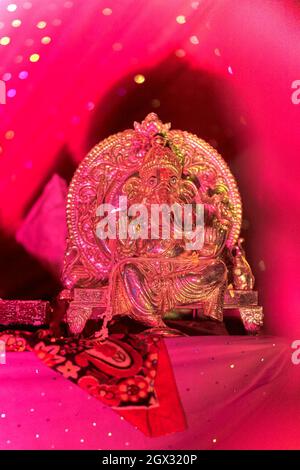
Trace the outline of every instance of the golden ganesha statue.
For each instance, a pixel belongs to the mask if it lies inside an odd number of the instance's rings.
[[[164,335],[175,335],[179,333],[166,326],[165,319],[173,309],[189,308],[203,317],[222,323],[224,308],[238,308],[247,332],[257,332],[262,324],[262,308],[257,305],[257,294],[253,289],[254,279],[239,239],[242,216],[242,205],[235,180],[223,158],[209,145],[191,133],[170,129],[170,124],[164,124],[152,113],[141,123],[134,123],[134,128],[109,137],[94,147],[77,169],[70,186],[67,205],[68,236],[63,275],[64,289],[59,297],[68,303],[66,318],[72,334],[81,334],[88,319],[103,319],[102,327],[95,335],[101,339],[107,338],[109,322],[117,316],[127,316],[141,323],[152,332]]]

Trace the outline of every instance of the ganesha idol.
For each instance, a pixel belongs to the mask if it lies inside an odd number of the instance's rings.
[[[262,324],[262,309],[257,304],[257,295],[253,289],[254,279],[239,239],[242,216],[241,200],[235,180],[224,160],[209,144],[189,133],[170,129],[170,124],[164,124],[151,112],[142,123],[135,123],[134,128],[114,135],[96,145],[77,169],[70,186],[67,207],[68,236],[63,275],[64,290],[59,297],[68,303],[66,319],[72,334],[81,334],[88,319],[101,319],[102,323],[95,336],[104,340],[109,333],[109,324],[117,317],[126,316],[144,325],[146,332],[167,336],[181,334],[165,324],[170,312],[189,308],[199,313],[198,317],[222,323],[224,308],[238,308],[245,327],[250,332],[257,332]],[[119,205],[126,200],[126,208]]]

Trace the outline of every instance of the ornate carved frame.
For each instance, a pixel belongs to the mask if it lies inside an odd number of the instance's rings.
[[[228,198],[232,214],[232,226],[226,244],[229,250],[235,246],[239,238],[242,218],[242,203],[236,182],[228,166],[219,153],[206,142],[195,135],[179,130],[170,130],[170,124],[163,124],[153,112],[141,123],[134,122],[134,128],[112,135],[95,146],[83,160],[74,175],[69,190],[67,204],[67,216],[68,236],[64,267],[62,279],[65,289],[61,294],[61,298],[68,298],[69,304],[67,319],[70,329],[74,333],[81,332],[88,318],[101,318],[101,313],[93,314],[93,307],[104,308],[106,287],[112,263],[109,245],[96,237],[97,218],[96,209],[100,203],[107,202],[116,205],[123,184],[138,172],[144,156],[149,149],[155,135],[166,135],[173,145],[181,151],[184,161],[184,176],[209,189],[212,184]],[[257,305],[257,293],[253,291],[238,291],[230,289],[226,295],[224,308],[238,308],[247,332],[257,332],[261,326],[263,317],[262,308]],[[196,310],[201,306],[194,305],[190,307]]]

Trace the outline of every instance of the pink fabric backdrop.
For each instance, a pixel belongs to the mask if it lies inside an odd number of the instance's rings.
[[[165,340],[173,366],[178,388],[188,423],[188,430],[161,438],[149,439],[111,410],[62,377],[45,366],[31,353],[8,353],[6,365],[0,366],[0,449],[278,449],[288,449],[299,448],[300,436],[298,421],[300,414],[300,367],[292,364],[290,343],[280,338],[216,337],[195,337]]]

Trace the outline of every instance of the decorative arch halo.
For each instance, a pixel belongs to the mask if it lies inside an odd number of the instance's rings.
[[[154,113],[150,113],[142,123],[134,123],[134,129],[123,131],[106,138],[95,146],[82,161],[74,175],[69,188],[67,203],[68,246],[65,258],[63,281],[66,287],[98,286],[106,282],[110,271],[111,259],[109,246],[97,238],[96,233],[97,216],[96,209],[101,202],[108,202],[117,205],[122,186],[128,178],[138,172],[145,154],[149,149],[155,135],[160,134],[164,135],[181,151],[184,158],[183,173],[199,180],[200,185],[202,178],[207,180],[213,172],[219,188],[227,194],[232,209],[233,217],[232,224],[227,241],[228,248],[234,246],[238,239],[240,231],[242,218],[242,204],[236,182],[228,166],[218,152],[206,142],[195,135],[185,131],[177,130],[170,130],[170,124],[163,124]]]

